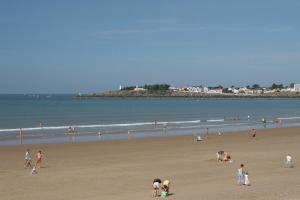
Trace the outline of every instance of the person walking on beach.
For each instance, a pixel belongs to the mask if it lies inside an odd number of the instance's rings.
[[[293,168],[292,158],[290,154],[287,154],[286,157],[286,167],[289,168]]]
[[[252,137],[255,138],[256,136],[256,129],[252,129]]]
[[[209,128],[207,126],[206,131],[206,136],[208,139],[209,133]]]
[[[30,167],[31,169],[32,167],[31,162],[32,160],[30,152],[30,149],[27,149],[25,153],[25,159],[24,168]]]
[[[244,179],[244,164],[241,164],[239,169],[238,170],[238,183],[237,181],[238,185],[243,185],[245,180]]]
[[[39,167],[40,168],[42,163],[43,155],[41,150],[39,150],[36,155],[36,160],[37,158],[35,165],[35,167]]]

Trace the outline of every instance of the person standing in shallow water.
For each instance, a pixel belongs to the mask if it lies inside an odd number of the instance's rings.
[[[209,133],[209,128],[207,126],[206,131],[206,136],[208,139]]]

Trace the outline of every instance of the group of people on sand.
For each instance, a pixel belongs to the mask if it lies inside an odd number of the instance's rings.
[[[153,190],[153,197],[159,197],[159,196],[163,198],[167,197],[170,193],[169,194],[170,186],[170,181],[168,180],[164,180],[162,183],[161,179],[157,178],[153,180],[153,186],[152,184]]]
[[[215,154],[217,154],[217,161],[222,162],[228,162],[232,163],[233,162],[230,155],[225,151],[221,150],[222,151],[219,151]]]
[[[43,155],[41,150],[39,150],[36,154],[36,160],[34,164],[32,163],[33,161],[32,162],[32,157],[30,153],[30,149],[27,149],[25,153],[25,160],[24,167],[25,169],[29,167],[32,169],[31,173],[34,174],[38,173],[37,172],[37,168],[40,168],[42,163]]]
[[[73,126],[69,126],[68,131],[68,135],[75,135],[76,133],[75,127]]]
[[[249,176],[248,172],[245,172],[244,169],[244,164],[241,164],[239,169],[238,170],[238,179],[237,183],[240,185],[243,185],[250,186],[250,183]]]
[[[237,183],[240,185],[243,185],[250,186],[249,174],[244,169],[244,164],[241,164],[239,168],[238,169],[238,179]],[[232,163],[233,162],[231,159],[230,155],[226,152],[222,150],[216,153],[217,155],[217,161],[220,162],[228,162]],[[289,154],[287,154],[286,157],[285,164],[287,168],[293,168],[292,156]]]
[[[248,171],[247,173],[244,169],[244,164],[241,164],[238,170],[238,181],[237,181],[239,185],[244,185],[248,186],[252,185],[250,183]],[[295,167],[293,165],[292,156],[289,154],[286,155],[286,159],[285,163],[287,168],[291,168]]]

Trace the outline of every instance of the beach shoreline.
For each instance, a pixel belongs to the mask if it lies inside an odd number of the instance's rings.
[[[219,134],[224,134],[240,132],[245,132],[253,130],[253,129],[258,130],[270,129],[285,128],[298,127],[299,123],[284,124],[279,124],[271,123],[267,126],[263,124],[259,123],[249,123],[249,121],[246,123],[241,123],[221,126],[221,128],[218,124],[212,125],[202,125],[187,127],[167,127],[163,126],[159,128],[139,129],[130,129],[124,130],[117,132],[107,132],[103,131],[99,132],[91,132],[88,134],[78,132],[73,134],[66,133],[46,134],[36,133],[37,136],[34,137],[34,133],[29,136],[23,135],[22,137],[19,135],[15,137],[4,137],[0,139],[0,146],[6,146],[31,145],[59,143],[64,144],[70,143],[91,142],[117,141],[120,140],[122,141],[130,139],[158,138],[162,137],[187,136],[193,136],[200,135],[205,136],[208,132],[210,135]],[[43,131],[43,128],[40,130]]]

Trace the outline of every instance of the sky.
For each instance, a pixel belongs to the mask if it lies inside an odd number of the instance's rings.
[[[86,93],[118,89],[120,85],[124,86],[165,83],[175,86],[199,85],[214,86],[218,85],[229,86],[242,86],[257,83],[263,86],[268,86],[274,83],[289,84],[293,82],[300,83],[300,0],[253,0],[249,1],[231,0],[150,0],[80,0],[58,0],[34,1],[0,0],[0,93]]]

